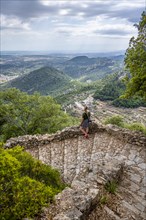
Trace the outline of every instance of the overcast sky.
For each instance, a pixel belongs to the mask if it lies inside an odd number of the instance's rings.
[[[52,52],[104,52],[124,50],[127,49],[130,38],[137,35],[137,29],[132,25],[139,22],[141,15],[145,8],[145,0],[67,0],[0,0],[1,4],[1,50],[45,51]]]

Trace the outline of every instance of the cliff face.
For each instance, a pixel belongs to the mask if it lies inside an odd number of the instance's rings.
[[[90,131],[90,135],[89,139],[85,139],[77,127],[66,128],[66,129],[53,135],[25,136],[9,139],[4,147],[8,148],[17,145],[21,145],[36,158],[47,164],[59,169],[63,178],[71,187],[66,188],[62,193],[56,196],[56,203],[48,209],[44,210],[45,215],[39,218],[42,219],[66,220],[83,219],[97,219],[108,220],[113,219],[142,220],[146,219],[146,205],[145,198],[146,194],[145,190],[146,184],[146,178],[145,174],[146,168],[146,137],[140,133],[132,132],[112,126],[104,127],[92,124]],[[94,212],[95,207],[97,206],[101,197],[101,187],[109,181],[114,179],[119,181],[118,192],[118,206],[114,208],[109,207],[106,205],[103,207],[104,217],[98,218]],[[93,211],[93,215],[89,216]]]

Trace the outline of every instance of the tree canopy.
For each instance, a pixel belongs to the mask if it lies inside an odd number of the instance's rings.
[[[142,97],[146,100],[146,37],[145,39],[146,33],[146,14],[144,11],[141,16],[141,18],[139,24],[135,24],[135,26],[138,30],[138,33],[137,38],[133,37],[130,39],[129,46],[126,52],[125,61],[126,68],[130,71],[131,76],[130,78],[128,77],[126,78],[127,84],[127,88],[124,96],[122,97],[130,97],[136,95],[138,95]]]
[[[131,98],[121,98],[125,91],[126,87],[124,82],[123,81],[123,74],[122,72],[120,73],[116,73],[106,77],[102,81],[103,86],[102,87],[97,89],[93,96],[95,99],[99,99],[102,101],[112,101],[111,104],[117,107],[134,108],[141,106],[142,106],[146,107],[146,103],[144,99],[144,98],[138,96],[134,96]]]
[[[1,106],[0,111],[0,134],[1,132],[0,138],[2,142],[9,138],[29,134],[36,134],[53,133],[66,127],[74,124],[76,120],[61,110],[61,106],[57,104],[53,98],[49,96],[42,96],[38,93],[34,93],[33,95],[28,95],[27,93],[21,92],[17,89],[13,88],[0,92],[0,102]]]

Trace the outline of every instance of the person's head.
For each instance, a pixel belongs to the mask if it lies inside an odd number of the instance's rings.
[[[84,111],[87,111],[88,109],[88,107],[86,105],[84,108]]]

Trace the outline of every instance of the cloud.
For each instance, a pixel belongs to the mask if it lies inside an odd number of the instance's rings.
[[[123,0],[121,1],[115,0],[54,0],[1,0],[1,29],[3,33],[3,42],[7,45],[6,39],[9,43],[13,39],[14,46],[17,45],[20,37],[20,41],[24,42],[23,36],[29,38],[29,43],[31,46],[31,40],[36,36],[37,36],[35,45],[39,44],[43,44],[45,48],[45,41],[46,43],[46,47],[51,45],[51,48],[59,44],[62,39],[65,45],[62,47],[68,47],[67,42],[71,41],[74,46],[86,41],[92,45],[91,41],[96,41],[96,38],[101,38],[105,37],[106,41],[109,38],[127,39],[137,34],[137,29],[133,27],[133,24],[139,22],[141,13],[144,9],[144,0],[136,0],[133,2],[130,0]],[[8,41],[8,35],[12,39]],[[127,45],[128,40],[126,41],[122,40]],[[17,42],[14,40],[16,35]]]
[[[130,22],[129,22],[125,19],[115,18],[111,18],[103,15],[101,16],[97,16],[95,20],[87,20],[79,24],[77,23],[75,23],[71,25],[64,23],[63,22],[56,25],[56,26],[53,31],[59,34],[63,34],[67,36],[84,36],[88,37],[97,36],[116,37],[114,36],[121,37],[127,37],[128,38],[132,35],[130,34],[134,35],[136,34],[136,30],[134,26],[132,26]]]
[[[103,0],[105,1],[98,0],[93,1],[73,0],[68,1],[58,0],[59,1],[53,0],[30,0],[23,1],[25,0],[20,0],[6,1],[2,0],[1,5],[1,10],[2,14],[14,16],[16,16],[20,18],[26,19],[48,15],[49,16],[71,16],[76,17],[79,13],[83,15],[83,17],[93,17],[98,15],[105,14],[110,16],[121,17],[125,17],[130,20],[132,18],[133,21],[133,13],[135,14],[136,11],[141,12],[144,10],[144,2],[143,0],[139,0],[136,2],[132,3],[131,0],[118,1],[112,0]]]
[[[109,37],[118,36],[116,37],[120,36],[124,37],[128,35],[129,38],[130,33],[129,32],[131,31],[125,30],[121,30],[113,29],[109,29],[107,30],[103,30],[97,31],[94,33],[102,35],[106,36],[105,35]]]
[[[16,17],[8,17],[4,15],[1,15],[1,30],[7,29],[22,30],[30,30],[29,23],[25,22],[24,22],[18,18]]]

